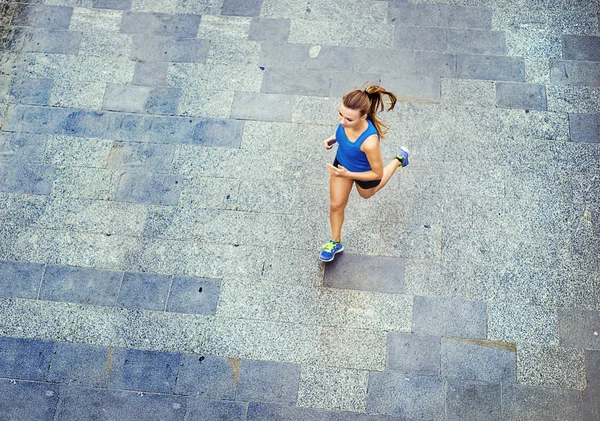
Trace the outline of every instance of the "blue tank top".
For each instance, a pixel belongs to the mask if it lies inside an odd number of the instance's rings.
[[[337,129],[335,135],[338,146],[336,157],[339,163],[348,170],[354,172],[363,172],[370,171],[371,167],[368,161],[366,154],[360,150],[363,143],[368,137],[374,134],[378,134],[376,129],[372,122],[367,118],[368,127],[359,137],[355,142],[350,141],[346,135],[343,126],[340,124]]]

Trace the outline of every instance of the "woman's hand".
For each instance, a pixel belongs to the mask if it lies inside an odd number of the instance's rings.
[[[331,164],[327,164],[327,169],[332,176],[339,177],[348,178],[350,173],[347,169],[340,165],[339,164],[337,168]]]
[[[336,142],[335,136],[330,136],[330,137],[324,140],[323,143],[324,146],[326,150],[330,150]]]

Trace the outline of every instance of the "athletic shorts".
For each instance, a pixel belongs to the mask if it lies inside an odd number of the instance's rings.
[[[381,180],[354,180],[358,186],[359,186],[363,189],[370,189],[376,187],[380,184]],[[339,164],[339,162],[336,157],[333,163],[333,166],[337,168]]]

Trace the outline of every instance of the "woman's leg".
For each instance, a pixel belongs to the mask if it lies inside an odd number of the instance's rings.
[[[398,168],[401,162],[396,158],[395,158],[384,167],[384,172],[383,176],[379,185],[370,189],[362,189],[357,183],[356,186],[357,190],[360,196],[367,199],[371,197],[385,186],[390,179]]]
[[[344,217],[344,212],[354,180],[350,179],[332,176],[330,179],[330,220],[332,239],[337,242],[341,242],[341,234]]]

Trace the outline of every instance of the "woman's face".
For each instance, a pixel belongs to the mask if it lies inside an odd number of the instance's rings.
[[[350,128],[350,129],[358,127],[366,118],[366,114],[361,116],[360,111],[352,109],[346,107],[342,104],[339,110],[338,116],[341,125],[345,128]]]

